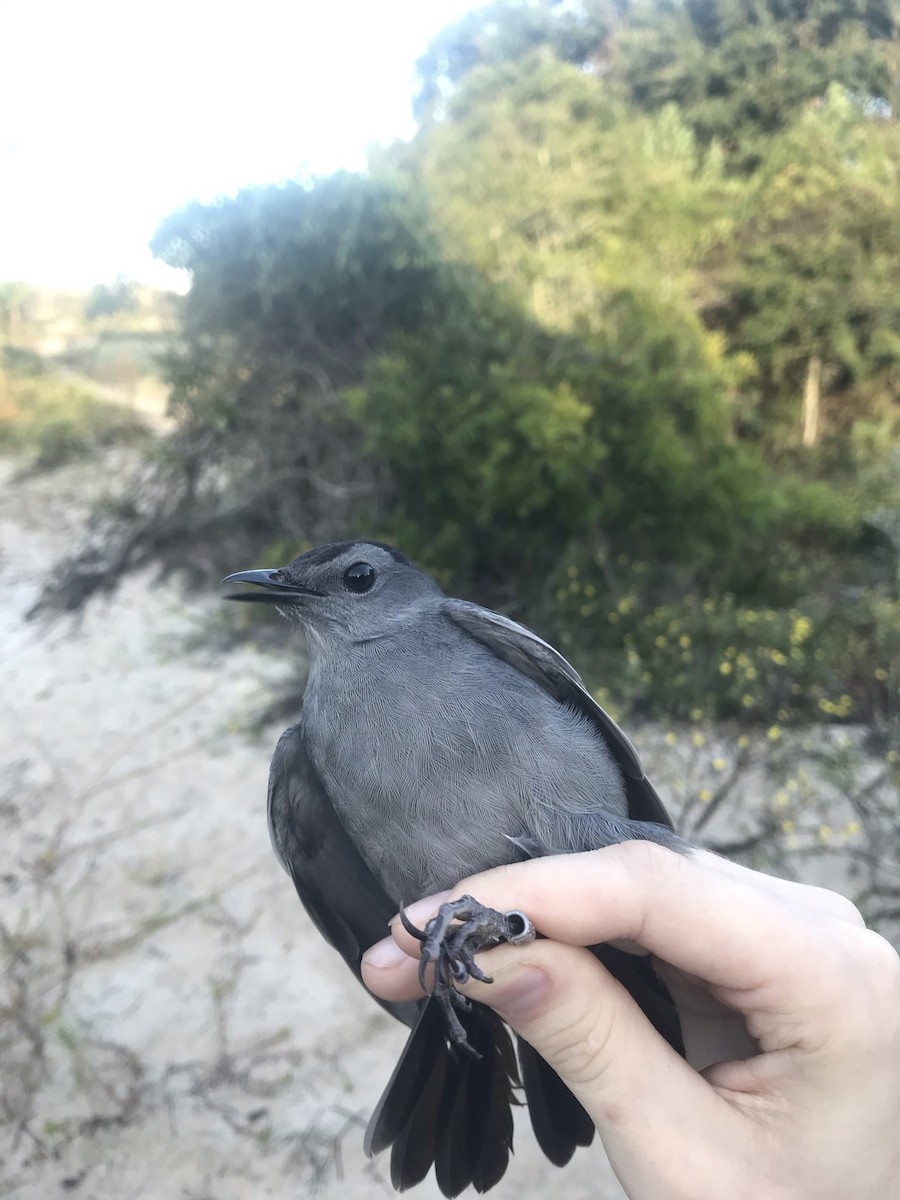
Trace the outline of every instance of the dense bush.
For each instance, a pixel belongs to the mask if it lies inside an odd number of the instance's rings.
[[[687,721],[728,718],[775,727],[811,720],[860,721],[896,716],[900,677],[900,602],[887,585],[852,594],[813,592],[791,608],[776,608],[739,599],[733,593],[675,594],[662,603],[653,603],[663,590],[647,562],[599,556],[581,566],[571,562],[556,581],[557,620],[562,642],[584,649],[585,673],[597,684],[601,701],[646,712],[659,711]]]

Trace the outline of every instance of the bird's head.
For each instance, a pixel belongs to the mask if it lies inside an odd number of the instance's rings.
[[[325,646],[336,641],[358,643],[384,637],[411,615],[412,608],[444,594],[437,583],[396,549],[380,542],[346,541],[314,548],[282,568],[240,571],[225,577],[222,584],[249,583],[259,586],[260,591],[233,593],[227,599],[274,604],[284,616],[299,622],[313,645]]]

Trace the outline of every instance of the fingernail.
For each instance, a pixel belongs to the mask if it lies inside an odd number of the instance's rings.
[[[415,925],[420,926],[425,923],[449,897],[451,893],[449,889],[417,901],[403,908],[408,919]],[[398,912],[388,922],[389,927],[393,928],[401,920]]]
[[[518,1023],[528,1021],[539,1014],[549,990],[549,980],[543,969],[531,964],[516,965],[496,974],[491,994],[485,997],[486,1002],[515,1027]]]
[[[384,969],[396,967],[409,957],[397,944],[392,938],[386,938],[368,949],[361,960],[369,966],[379,969]]]

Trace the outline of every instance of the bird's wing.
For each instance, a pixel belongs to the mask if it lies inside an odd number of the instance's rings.
[[[391,1177],[399,1191],[419,1183],[434,1164],[438,1186],[445,1196],[454,1197],[471,1183],[479,1193],[489,1190],[504,1174],[511,1151],[513,1088],[518,1081],[514,1055],[508,1033],[494,1012],[477,1007],[460,1015],[478,1058],[462,1055],[448,1040],[443,1014],[430,997],[418,1002],[392,1003],[373,997],[389,1012],[412,1028],[397,1067],[371,1118],[366,1143],[368,1154],[392,1145]],[[337,949],[360,981],[360,959],[364,950],[383,937],[396,907],[378,883],[345,830],[308,755],[300,724],[283,733],[271,762],[268,805],[270,829],[275,852],[291,876],[304,907],[327,942]]]
[[[462,600],[447,598],[443,603],[443,611],[455,624],[506,662],[530,678],[561,702],[575,708],[591,719],[600,731],[623,775],[630,817],[635,820],[653,822],[672,828],[672,822],[654,788],[646,776],[634,747],[619,727],[587,691],[580,676],[567,660],[550,645],[527,628],[499,614]]]
[[[326,941],[339,952],[361,983],[361,962],[363,952],[388,933],[388,923],[397,907],[381,887],[347,833],[306,750],[300,723],[289,728],[278,741],[270,769],[268,795],[269,828],[275,853],[291,877],[304,908]],[[422,1002],[395,1003],[374,998],[391,1014],[411,1027],[415,1022]]]

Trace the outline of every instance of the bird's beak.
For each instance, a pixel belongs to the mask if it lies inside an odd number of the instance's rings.
[[[300,603],[307,597],[312,596],[322,597],[325,593],[288,581],[281,570],[260,569],[236,572],[224,578],[221,584],[242,583],[250,583],[267,590],[260,592],[240,592],[227,595],[225,599],[251,602],[258,602],[285,605]]]

